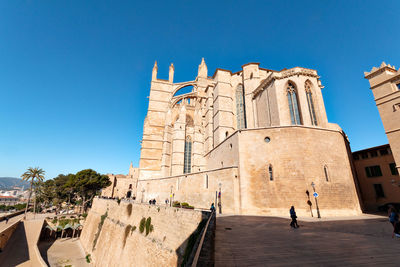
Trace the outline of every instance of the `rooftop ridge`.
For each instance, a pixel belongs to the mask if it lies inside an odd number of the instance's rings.
[[[364,72],[364,74],[365,78],[370,77],[372,75],[382,71],[382,72],[386,70],[393,72],[400,72],[400,67],[399,70],[396,70],[396,67],[389,64],[387,64],[383,61],[379,67],[378,68],[374,66],[371,70],[370,72]]]

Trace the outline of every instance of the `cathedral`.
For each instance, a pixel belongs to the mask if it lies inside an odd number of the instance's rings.
[[[322,94],[323,87],[316,70],[299,67],[277,71],[259,67],[259,63],[249,63],[242,66],[240,71],[234,72],[218,68],[212,76],[208,76],[208,71],[204,58],[198,68],[198,73],[194,80],[185,82],[174,82],[174,65],[169,66],[169,80],[157,79],[157,62],[153,67],[147,116],[144,123],[139,169],[131,167],[129,176],[119,179],[114,176],[112,185],[104,193],[109,196],[120,180],[129,179],[123,185],[130,188],[121,189],[122,197],[126,192],[138,202],[147,202],[152,199],[161,204],[177,201],[188,203],[196,208],[208,209],[213,202],[225,214],[272,215],[288,215],[289,208],[293,205],[300,216],[316,216],[318,210],[322,216],[333,216],[356,215],[361,213],[348,139],[342,129],[336,124],[328,122]]]

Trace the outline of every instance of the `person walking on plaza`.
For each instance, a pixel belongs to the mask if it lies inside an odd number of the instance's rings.
[[[210,209],[211,212],[215,212],[215,208],[214,203],[212,203]]]
[[[9,217],[7,216],[5,217],[6,225],[8,223],[9,219]]]
[[[299,228],[299,226],[297,222],[297,217],[294,206],[291,206],[290,211],[290,216],[292,220],[290,224],[291,227],[295,228]]]
[[[390,206],[388,211],[389,217],[389,222],[392,224],[393,228],[392,239],[396,234],[396,237],[400,237],[400,227],[399,218],[398,214],[396,210],[393,206]]]

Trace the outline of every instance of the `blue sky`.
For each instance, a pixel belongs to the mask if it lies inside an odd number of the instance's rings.
[[[73,173],[86,168],[92,168],[103,173],[127,173],[130,162],[138,165],[143,122],[147,107],[152,66],[157,59],[159,68],[159,78],[167,78],[169,63],[175,64],[175,81],[193,80],[202,57],[206,60],[210,75],[219,67],[237,72],[244,63],[259,62],[261,67],[278,70],[298,66],[316,69],[325,87],[323,93],[329,121],[337,123],[343,128],[349,137],[352,149],[356,150],[387,143],[387,139],[367,81],[362,73],[384,62],[400,67],[400,21],[399,17],[400,1],[281,1],[72,1],[29,1],[0,1],[0,176],[19,177],[28,166],[39,166],[47,172],[47,178],[52,178],[61,173]]]

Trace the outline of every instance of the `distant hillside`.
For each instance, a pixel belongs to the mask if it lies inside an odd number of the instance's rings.
[[[30,184],[30,183],[19,178],[5,177],[0,177],[0,190],[11,189],[16,186],[19,187],[24,187],[24,189],[28,189]]]

